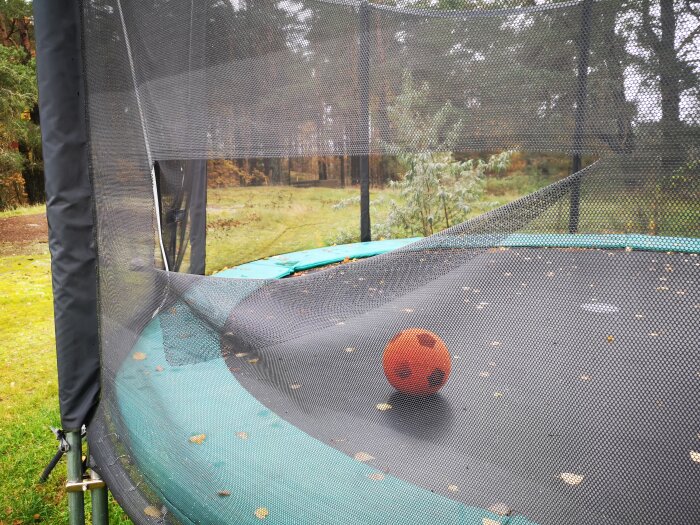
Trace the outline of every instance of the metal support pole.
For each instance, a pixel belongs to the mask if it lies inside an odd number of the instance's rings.
[[[370,57],[370,31],[369,6],[367,1],[363,1],[359,7],[359,34],[358,75],[360,113],[360,130],[359,141],[362,148],[362,154],[359,159],[360,181],[360,206],[361,210],[360,225],[360,238],[361,242],[371,241],[370,198],[369,161],[369,138],[370,133],[369,110],[369,79]]]
[[[76,431],[66,432],[66,440],[71,448],[66,452],[67,464],[67,479],[68,483],[81,483],[83,474],[82,469],[82,453],[80,432]],[[69,516],[69,521],[70,525],[85,525],[84,502],[84,492],[75,492],[68,492]]]
[[[106,486],[91,489],[92,525],[108,525],[109,521],[108,508],[108,492]],[[90,470],[90,476],[91,480],[99,480],[101,479],[97,473],[94,470]]]
[[[584,0],[582,5],[581,28],[578,45],[578,59],[576,104],[574,118],[573,153],[572,162],[572,174],[581,170],[581,154],[583,147],[583,138],[585,122],[587,98],[587,88],[591,33],[591,16],[593,4],[593,0]],[[580,189],[581,181],[580,177],[574,181],[571,191],[570,209],[568,231],[573,234],[578,232],[580,209]]]

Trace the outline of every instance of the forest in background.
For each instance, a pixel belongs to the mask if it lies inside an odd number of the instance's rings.
[[[31,3],[23,0],[3,0],[0,5],[0,210],[12,208],[22,205],[39,203],[45,200],[40,136],[34,35]]]
[[[590,102],[611,107],[610,118],[615,134],[602,129],[594,138],[617,153],[636,148],[633,122],[638,119],[634,102],[626,99],[622,67],[635,68],[637,76],[659,93],[661,114],[650,122],[637,122],[637,126],[653,127],[658,138],[659,167],[672,166],[677,175],[668,181],[690,196],[700,195],[698,163],[682,164],[684,159],[675,158],[675,138],[680,132],[689,137],[697,132],[697,126],[688,125],[697,115],[683,115],[683,109],[697,93],[699,64],[697,55],[698,29],[687,35],[678,31],[685,22],[700,19],[700,3],[692,0],[660,0],[656,2],[642,1],[623,6],[625,27],[598,22],[604,37],[591,51],[589,94]],[[0,193],[0,210],[44,201],[44,190],[36,79],[35,50],[31,0],[0,0]],[[210,187],[276,185],[345,187],[359,184],[360,158],[356,155],[212,160],[208,166]],[[293,16],[279,5],[249,4],[245,10],[235,10],[225,3],[213,2],[209,9],[214,17],[207,28],[217,55],[231,58],[245,52],[246,42],[217,42],[215,36],[228,34],[230,29],[255,23],[261,10],[270,15],[264,19],[272,21],[266,31],[266,39],[284,39]],[[554,64],[569,67],[562,59],[573,42],[552,46],[547,33],[528,36],[532,48],[538,48],[542,74],[532,86],[533,93],[548,89],[546,73]],[[542,3],[535,0],[418,0],[409,2],[414,6],[447,9],[520,7]],[[380,187],[404,177],[405,169],[396,155],[370,155],[370,177],[372,186]],[[541,170],[543,175],[558,178],[570,172],[573,166],[566,164],[566,157],[520,152],[522,162],[528,171]],[[331,97],[322,108],[306,108],[309,129],[299,131],[312,135],[326,132],[328,106],[336,113],[356,111]],[[575,85],[552,97],[551,118],[561,118],[563,129],[572,128]],[[434,50],[436,57],[449,56],[448,50],[426,32],[406,35],[406,45]],[[307,22],[316,42],[334,33],[333,20],[320,19]],[[469,106],[469,97],[463,100],[452,97],[456,118],[473,118],[482,123],[477,110]],[[390,106],[391,101],[379,99],[398,95],[387,85],[370,103],[370,113],[375,114]],[[308,59],[319,76],[324,74],[324,49],[311,49]],[[430,84],[430,78],[418,78],[414,81],[442,93],[457,93],[455,86]],[[373,128],[371,140],[381,143],[388,131],[378,125]],[[501,173],[486,175],[500,177],[520,174],[522,170],[516,165]],[[512,108],[527,115],[538,109],[524,104],[522,108]],[[475,158],[476,153],[455,153],[456,160]],[[615,78],[619,85],[618,92],[602,81]],[[619,98],[614,104],[601,99],[612,93]],[[486,72],[495,78],[509,73],[505,70]],[[168,2],[152,1],[154,9],[160,9]],[[375,4],[398,4],[393,0],[375,0]],[[493,152],[481,152],[478,156],[484,160]],[[478,49],[479,42],[469,42],[467,34],[465,42]],[[457,85],[464,80],[458,75],[454,80]],[[385,123],[390,119],[381,117],[376,122]],[[629,42],[634,42],[635,49],[630,50]],[[311,89],[306,84],[298,89]],[[532,96],[533,104],[540,100]]]

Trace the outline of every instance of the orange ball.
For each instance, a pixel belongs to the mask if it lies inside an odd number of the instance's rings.
[[[451,369],[451,359],[447,347],[442,339],[433,332],[420,328],[408,328],[395,335],[386,346],[383,356],[383,369],[388,381],[395,389],[406,394],[421,396],[432,394],[436,392],[447,382]]]

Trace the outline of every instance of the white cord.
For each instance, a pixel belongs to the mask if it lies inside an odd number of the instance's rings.
[[[150,167],[150,172],[153,195],[155,220],[156,226],[156,234],[158,238],[165,271],[169,273],[169,266],[164,246],[162,235],[162,227],[160,217],[160,201],[159,203],[154,163],[149,142],[145,116],[138,87],[135,68],[131,48],[121,4],[121,0],[116,0],[123,32],[126,49],[130,67],[139,116],[143,134],[148,163]]]

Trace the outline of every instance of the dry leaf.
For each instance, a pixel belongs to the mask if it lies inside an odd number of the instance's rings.
[[[243,431],[239,431],[241,432],[237,432],[236,435],[239,439],[243,440],[247,440],[249,437],[248,433]]]
[[[244,352],[234,353],[235,357],[241,358],[244,357],[248,355],[249,354]]]
[[[453,493],[459,492],[459,487],[455,485],[449,485],[447,490]]]
[[[144,507],[144,514],[152,518],[161,518],[162,514],[160,510],[154,506],[153,506],[148,505],[145,509]]]
[[[505,504],[501,502],[498,502],[489,507],[489,511],[500,516],[506,516],[510,515],[512,511],[511,511],[510,507]]]
[[[351,347],[347,347],[349,348],[345,348],[345,352],[350,353],[354,352],[355,350],[355,348]]]
[[[383,473],[379,472],[375,472],[368,475],[368,477],[369,479],[377,481],[380,481],[385,479],[385,475]]]
[[[361,462],[366,462],[375,459],[374,457],[369,454],[365,452],[359,451],[361,452],[357,452],[354,456],[354,459]]]
[[[700,463],[700,452],[690,450],[690,456],[691,460],[695,462]]]
[[[580,378],[583,381],[588,381],[592,378],[588,375],[581,375]]]
[[[231,492],[227,490],[221,490],[216,494],[221,497],[227,497],[231,495]]]
[[[499,392],[495,392],[494,395],[494,397],[499,398],[497,397],[502,397],[503,395],[503,393]]]
[[[159,365],[155,367],[155,369],[157,372],[161,372],[165,369],[161,366]]]
[[[610,335],[608,335],[606,339],[608,343],[612,343],[614,340],[614,336]]]
[[[376,405],[377,410],[382,411],[387,411],[391,409],[392,407],[392,405],[387,403],[380,403]]]
[[[247,360],[247,362],[250,364],[255,364],[259,362],[259,358],[252,358]]]
[[[485,517],[483,518],[482,519],[482,525],[501,525],[501,523],[500,521]]]
[[[255,510],[255,515],[258,519],[262,520],[266,518],[269,514],[269,510],[265,507],[260,507]]]
[[[190,437],[189,440],[190,442],[195,443],[199,445],[201,445],[206,438],[206,434],[201,434]]]
[[[147,355],[145,353],[141,352],[135,352],[132,357],[133,357],[134,360],[141,361],[146,359],[147,357]]]
[[[561,473],[560,478],[566,483],[570,485],[576,485],[580,484],[583,480],[585,476],[572,473]]]
[[[299,389],[301,386],[301,384],[296,383],[292,383],[290,386],[291,389],[294,390]]]

